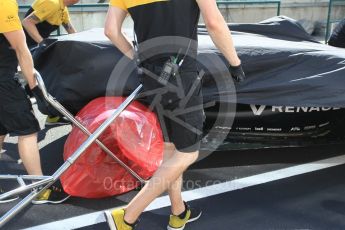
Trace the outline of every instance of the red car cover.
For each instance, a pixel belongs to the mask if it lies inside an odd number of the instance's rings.
[[[156,115],[143,105],[135,101],[128,106],[120,115],[105,131],[99,138],[103,144],[109,148],[113,153],[144,179],[150,178],[160,165],[163,158],[163,139],[161,129]],[[137,187],[140,183],[101,149],[96,143],[93,143],[71,167],[62,175],[61,180],[64,190],[69,194],[75,196],[89,198],[98,198],[111,196],[127,192]],[[112,115],[116,108],[126,99],[122,97],[104,97],[93,100],[77,114],[77,119],[92,133],[108,118]],[[67,160],[88,137],[76,127],[73,128],[64,146],[64,159]]]

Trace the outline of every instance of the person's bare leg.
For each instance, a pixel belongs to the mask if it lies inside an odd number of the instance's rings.
[[[182,196],[182,187],[183,179],[182,174],[173,184],[173,185],[168,188],[168,193],[171,203],[171,213],[174,215],[179,215],[185,211],[185,207]]]
[[[197,158],[199,152],[186,153],[182,153],[176,150],[173,155],[169,160],[164,162],[154,175],[138,194],[136,195],[126,208],[125,221],[129,223],[134,223],[149,204],[156,198],[170,187],[182,174]]]
[[[164,145],[163,161],[164,162],[168,161],[173,155],[174,154],[176,149],[174,144],[173,143],[165,142]]]
[[[182,187],[183,179],[182,175],[167,189],[171,203],[171,210],[172,214],[177,215],[178,215],[185,211],[185,207],[183,202],[182,193]],[[173,155],[176,149],[173,143],[165,143],[164,154],[164,158],[163,162],[164,162],[170,159]]]
[[[2,158],[2,152],[3,150],[2,149],[3,145],[6,135],[1,135],[0,138],[0,158]]]
[[[0,153],[2,150],[3,145],[6,135],[2,135],[1,137],[0,135]]]
[[[39,150],[37,142],[37,133],[29,135],[23,136],[18,137],[18,147],[20,156],[27,171],[29,175],[43,175],[41,167],[40,159]]]

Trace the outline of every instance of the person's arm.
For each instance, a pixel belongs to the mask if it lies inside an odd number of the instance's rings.
[[[68,34],[72,34],[77,32],[75,28],[71,22],[70,15],[69,16],[69,12],[70,11],[66,10],[64,12],[64,19],[62,23],[63,27],[64,27]]]
[[[15,51],[22,71],[35,98],[37,103],[38,108],[43,114],[51,116],[59,116],[59,113],[52,107],[49,104],[45,99],[41,90],[38,86],[35,76],[34,69],[33,61],[29,50],[27,46],[26,41],[25,35],[23,30],[18,30],[16,31],[4,33],[4,35],[9,42],[11,46]]]
[[[128,13],[124,10],[114,6],[110,6],[108,10],[108,11],[105,24],[105,34],[119,50],[127,56],[132,59],[134,58],[134,52],[132,44],[122,31],[122,25]]]
[[[15,31],[4,33],[4,35],[9,42],[11,46],[15,51],[22,71],[29,85],[30,89],[33,89],[36,85],[36,80],[34,76],[34,67],[32,58],[29,50],[27,46],[26,41],[25,35],[23,30],[18,30],[16,31]]]
[[[233,43],[232,37],[229,29],[221,13],[218,8],[215,0],[196,0],[199,7],[205,23],[207,29],[214,43],[230,64],[232,66],[239,66],[241,63],[240,59],[239,59]]]
[[[69,22],[68,23],[64,23],[63,26],[67,32],[68,34],[72,34],[77,32],[73,25]]]
[[[40,43],[44,40],[42,36],[40,34],[36,26],[36,24],[40,23],[41,21],[33,12],[22,21],[22,24],[25,29],[33,40],[39,44]]]

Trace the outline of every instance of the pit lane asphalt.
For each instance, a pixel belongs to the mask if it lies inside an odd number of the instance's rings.
[[[189,202],[193,205],[201,206],[204,211],[202,218],[197,222],[190,225],[187,229],[306,229],[345,229],[345,196],[343,196],[345,190],[344,165],[339,166],[297,176],[201,199]],[[219,183],[288,167],[344,154],[345,144],[295,148],[269,149],[216,152],[207,158],[198,162],[185,173],[185,190],[196,189],[189,183],[198,181],[198,186],[207,186],[210,182]],[[91,199],[71,198],[66,203],[58,205],[51,205],[29,206],[6,225],[3,229],[21,229],[98,211],[126,204],[136,193],[135,191],[120,196],[103,199]],[[70,126],[61,126],[43,130],[39,135],[42,162],[44,173],[50,175],[62,164],[63,145],[71,128]],[[7,138],[0,163],[0,174],[25,174],[22,164],[18,164],[18,156],[16,148],[16,138]],[[139,229],[152,230],[166,229],[167,218],[169,211],[167,207],[143,213]],[[109,229],[105,223],[100,223],[80,229]],[[12,207],[14,203],[0,204],[0,215],[2,215]],[[10,188],[14,184],[1,181],[1,187]],[[40,124],[44,124],[44,116],[39,116]]]

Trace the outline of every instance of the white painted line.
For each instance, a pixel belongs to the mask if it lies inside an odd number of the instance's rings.
[[[316,171],[340,165],[345,164],[345,155],[335,157],[304,164],[264,173],[230,181],[197,189],[183,192],[184,200],[189,201],[195,200],[245,188],[266,183],[283,179]],[[28,228],[25,230],[67,230],[84,227],[97,224],[106,221],[103,215],[103,211],[96,212],[66,219]],[[168,196],[164,196],[156,199],[145,211],[148,211],[170,206],[170,201]]]

